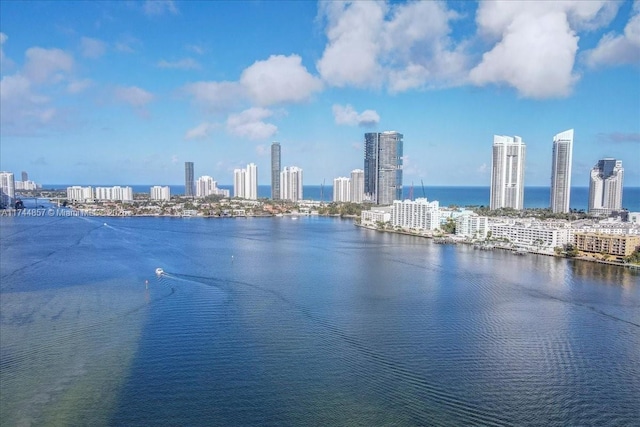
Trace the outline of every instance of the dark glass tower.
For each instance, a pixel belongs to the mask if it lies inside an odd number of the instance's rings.
[[[271,146],[271,200],[280,200],[280,184],[281,162],[281,145],[277,142],[273,142]]]
[[[194,174],[194,162],[185,162],[185,196],[190,197],[194,197],[195,193]]]
[[[366,198],[374,204],[383,205],[391,205],[393,201],[402,199],[403,135],[394,131],[389,131],[380,133],[365,133],[364,180],[364,190]]]

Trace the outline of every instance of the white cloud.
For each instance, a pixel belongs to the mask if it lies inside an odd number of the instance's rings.
[[[185,58],[175,61],[170,61],[162,60],[157,63],[158,68],[165,68],[182,69],[186,70],[191,69],[197,69],[201,68],[198,62],[191,58]]]
[[[301,63],[301,57],[297,55],[286,56],[280,55],[272,55],[267,60],[255,62],[243,71],[239,82],[246,90],[249,97],[259,105],[263,106],[288,102],[301,102],[310,98],[313,93],[319,91],[322,87],[322,83],[318,78],[311,75]]]
[[[328,43],[317,67],[323,79],[333,86],[379,87],[385,84],[391,93],[416,88],[449,86],[459,84],[464,80],[468,59],[464,51],[465,43],[455,47],[449,37],[450,30],[449,21],[459,18],[456,13],[448,9],[444,2],[425,1],[390,5],[378,2],[331,2],[322,6],[321,14],[327,21],[327,32]]]
[[[261,144],[256,146],[256,154],[261,157],[262,157],[266,156],[270,154],[270,147],[266,145]]]
[[[579,2],[567,1],[555,2],[484,2],[479,5],[476,20],[480,33],[498,40],[494,47],[483,55],[482,60],[469,74],[470,81],[478,85],[493,84],[506,84],[513,87],[523,96],[534,98],[546,98],[567,96],[578,78],[573,69],[579,38],[576,33],[577,29],[594,29],[607,23],[613,16],[612,11],[615,7],[604,1]]]
[[[195,44],[190,44],[185,46],[186,50],[196,54],[199,55],[203,55],[206,53],[206,49],[202,46]]]
[[[81,51],[83,56],[87,58],[98,58],[102,56],[106,51],[107,45],[103,41],[96,39],[85,37],[81,37]]]
[[[202,81],[200,82],[192,83],[185,85],[182,89],[184,93],[191,95],[196,103],[207,110],[212,111],[225,111],[240,103],[245,96],[244,90],[239,83],[226,81],[220,82],[210,82]]]
[[[355,125],[368,127],[369,126],[373,126],[379,124],[380,118],[377,112],[373,110],[366,110],[359,114],[351,105],[342,106],[335,103],[332,108],[336,124],[343,125],[355,126]]]
[[[46,97],[33,92],[33,86],[29,79],[19,74],[4,76],[0,81],[0,115],[0,128],[3,134],[30,134],[35,132],[44,125],[50,124],[56,114],[56,109],[50,106],[50,99]]]
[[[5,56],[3,48],[4,43],[8,40],[8,36],[4,33],[0,32],[0,69],[4,70],[8,67],[13,65],[9,59]]]
[[[143,6],[143,10],[146,15],[151,16],[163,15],[165,13],[178,14],[178,10],[173,0],[146,0]]]
[[[67,92],[72,94],[76,94],[81,92],[85,90],[90,87],[93,83],[91,79],[84,79],[80,80],[76,80],[71,82],[67,85]]]
[[[262,120],[272,116],[273,112],[267,109],[254,107],[243,111],[238,114],[230,114],[227,120],[227,130],[230,134],[246,138],[253,140],[257,140],[269,138],[277,132],[277,127],[270,123],[266,123]]]
[[[58,81],[64,76],[59,73],[69,72],[73,69],[74,61],[72,56],[59,49],[46,49],[38,47],[31,47],[26,52],[26,63],[23,70],[24,75],[32,82],[37,84],[52,81]]]
[[[587,63],[590,67],[607,66],[623,64],[634,64],[636,65],[640,63],[640,1],[634,2],[634,12],[626,26],[623,34],[617,35],[610,33],[604,35],[595,48],[585,53]]]
[[[204,122],[193,128],[188,130],[185,134],[184,139],[187,140],[199,139],[203,139],[207,138],[210,134],[216,127],[216,125],[212,123]]]
[[[128,87],[120,87],[116,88],[115,93],[115,98],[120,101],[128,104],[135,108],[141,108],[143,107],[154,99],[153,94],[135,86],[130,86]]]

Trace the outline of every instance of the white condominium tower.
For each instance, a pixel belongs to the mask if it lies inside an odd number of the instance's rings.
[[[524,181],[524,172],[526,145],[518,135],[513,137],[494,135],[490,197],[490,209],[508,208],[519,209],[523,209]]]
[[[11,172],[0,172],[0,207],[10,207],[13,205],[15,197],[15,183],[14,174]]]
[[[393,130],[380,133],[365,133],[364,174],[364,191],[368,200],[377,205],[391,205],[393,201],[402,199],[402,177],[403,135]]]
[[[572,158],[574,130],[570,129],[554,136],[553,141],[552,169],[551,178],[550,207],[553,213],[565,213],[570,211],[570,198],[571,180]]]
[[[171,197],[170,196],[170,187],[168,186],[152,186],[150,189],[150,200],[156,200],[169,201]]]
[[[257,172],[257,166],[253,163],[248,164],[246,169],[234,169],[234,197],[238,197],[253,200],[257,200],[257,183],[258,179]]]
[[[280,177],[280,199],[287,200],[295,202],[303,199],[303,169],[293,166],[283,168]]]
[[[356,169],[351,172],[351,190],[350,201],[356,203],[362,203],[364,196],[364,171],[361,169]]]
[[[589,198],[589,212],[597,214],[608,214],[616,210],[620,210],[622,206],[623,179],[624,171],[622,165],[622,161],[611,158],[606,158],[598,161],[591,171],[590,175]]]
[[[338,177],[333,180],[333,202],[351,202],[351,183],[349,178],[345,177]]]

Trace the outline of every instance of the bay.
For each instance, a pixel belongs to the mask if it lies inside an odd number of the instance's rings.
[[[4,425],[389,425],[634,425],[640,416],[640,276],[624,268],[532,255],[517,257],[502,251],[475,251],[469,246],[436,245],[425,239],[356,228],[351,221],[323,217],[222,219],[180,218],[0,217],[0,405]],[[153,272],[160,266],[167,273],[159,277]]]

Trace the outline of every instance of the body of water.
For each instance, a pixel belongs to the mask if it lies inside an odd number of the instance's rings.
[[[0,217],[0,410],[3,425],[225,426],[270,425],[638,425],[640,408],[640,276],[628,269],[534,255],[516,256],[504,251],[475,251],[469,246],[436,245],[430,240],[357,228],[351,221],[321,217],[224,219],[45,217]],[[167,272],[158,278],[154,272],[160,266]]]
[[[423,190],[421,186],[415,187],[403,186],[404,199],[424,197],[439,201],[441,206],[455,205],[460,206],[488,206],[490,201],[490,187],[451,187],[445,186],[427,187]],[[548,208],[550,204],[550,187],[525,187],[524,196],[524,208]],[[331,202],[333,195],[333,186],[313,186],[305,185],[303,189],[304,199]],[[623,191],[623,207],[632,212],[640,211],[640,187],[625,187]],[[588,187],[573,187],[571,191],[570,208],[587,210],[589,191]],[[271,187],[267,185],[259,185],[258,190],[258,198],[271,198]],[[133,193],[149,193],[150,185],[131,185]],[[184,195],[184,185],[170,185],[171,195]],[[45,185],[44,188],[64,190],[70,185]],[[233,196],[233,186],[221,185],[220,188],[229,190]]]

